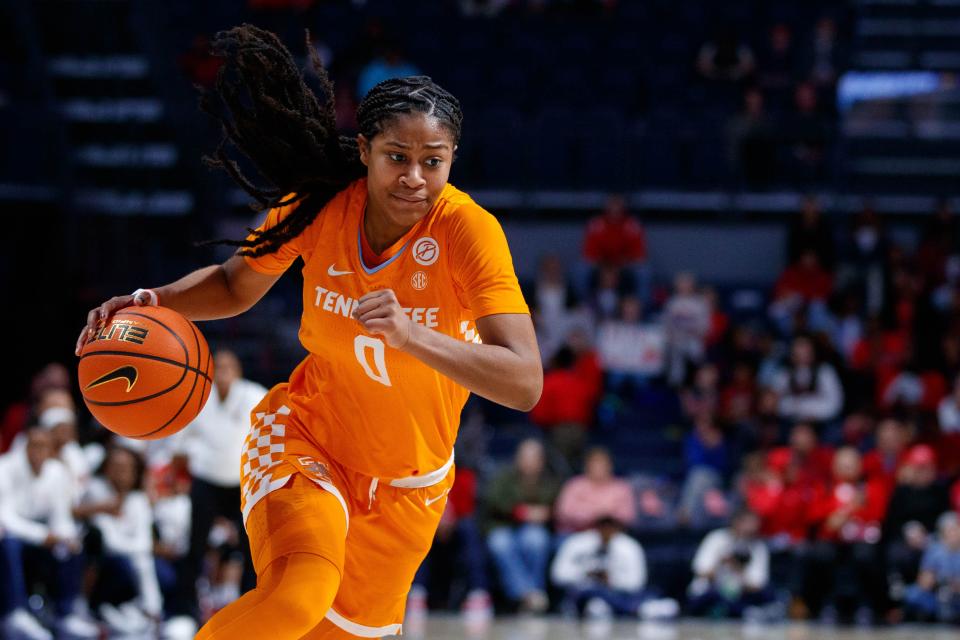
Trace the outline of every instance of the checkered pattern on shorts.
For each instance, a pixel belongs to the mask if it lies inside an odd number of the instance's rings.
[[[276,466],[280,464],[285,450],[284,439],[287,425],[277,421],[290,414],[290,409],[284,405],[277,409],[276,413],[256,413],[257,421],[252,426],[245,440],[244,451],[241,457],[242,470],[241,481],[242,509],[245,521],[253,506],[262,498],[272,491],[284,485],[289,477],[289,473],[280,478],[275,478],[272,472]]]

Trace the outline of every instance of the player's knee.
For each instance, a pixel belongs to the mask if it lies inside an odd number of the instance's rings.
[[[307,553],[293,553],[283,559],[284,564],[273,569],[282,573],[274,583],[274,587],[267,597],[271,605],[270,610],[282,612],[283,617],[283,626],[304,635],[319,624],[332,604],[339,587],[341,577],[339,569],[329,560],[319,555]]]

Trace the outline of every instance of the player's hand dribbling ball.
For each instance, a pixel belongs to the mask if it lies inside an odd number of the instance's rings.
[[[176,433],[192,421],[204,406],[211,390],[213,370],[212,358],[205,338],[193,323],[171,309],[152,306],[125,306],[113,314],[97,329],[80,342],[78,378],[84,401],[95,418],[108,429],[120,435],[137,439],[157,439]]]

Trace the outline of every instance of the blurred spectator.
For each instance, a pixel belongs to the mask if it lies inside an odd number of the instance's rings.
[[[836,283],[838,289],[856,291],[864,302],[868,317],[878,314],[884,308],[885,266],[884,262],[888,249],[886,237],[880,225],[880,221],[871,201],[866,200],[862,210],[854,219],[850,237],[846,242],[840,257]]]
[[[59,406],[74,409],[74,402],[70,394],[71,384],[70,374],[64,365],[54,361],[43,367],[31,380],[28,399],[22,402],[15,402],[5,408],[0,426],[0,453],[6,452],[16,436],[52,402]],[[46,401],[41,402],[46,395]]]
[[[760,520],[757,515],[747,509],[734,514],[730,527],[714,530],[703,539],[693,559],[692,567],[694,578],[688,589],[688,609],[692,615],[710,615],[714,617],[754,617],[758,609],[747,611],[752,607],[759,608],[774,602],[774,595],[769,585],[769,553],[765,544],[759,536]]]
[[[576,292],[565,271],[564,264],[558,255],[548,254],[541,258],[536,277],[524,293],[531,306],[543,361],[549,362],[566,337],[574,323],[579,301]]]
[[[163,597],[165,614],[192,629],[192,633],[184,633],[185,636],[191,636],[197,632],[197,623],[192,617],[196,602],[189,599],[193,594],[189,590],[179,588],[180,576],[188,573],[184,566],[189,559],[190,531],[192,506],[190,500],[190,478],[185,476],[177,476],[173,481],[169,492],[155,501],[153,505],[153,514],[156,531],[156,538],[154,546],[158,579]]]
[[[661,325],[643,321],[642,304],[638,298],[629,295],[621,300],[619,318],[602,321],[597,330],[597,350],[603,369],[608,374],[608,388],[618,390],[626,383],[641,387],[651,378],[659,376],[663,373],[665,361],[665,338]]]
[[[839,72],[843,67],[843,55],[837,35],[837,23],[832,17],[825,15],[818,20],[814,28],[812,37],[807,48],[806,57],[806,64],[809,76],[819,87],[832,87],[836,82]]]
[[[875,481],[867,481],[863,478],[861,456],[854,448],[844,446],[835,453],[833,464],[833,478],[821,497],[810,506],[810,524],[816,529],[817,541],[810,551],[805,599],[811,610],[828,618],[840,613],[847,615],[853,610],[859,622],[870,622],[875,611],[880,611],[885,598],[886,583],[876,544],[880,541],[880,524],[884,516],[886,495],[883,486]]]
[[[713,415],[718,411],[720,401],[719,382],[719,370],[715,364],[708,362],[698,366],[693,376],[692,384],[683,388],[680,392],[681,407],[686,417],[693,420],[702,415]]]
[[[632,490],[628,482],[613,475],[613,462],[608,451],[600,447],[588,450],[584,457],[584,473],[566,481],[562,487],[555,508],[555,521],[557,532],[564,533],[582,531],[604,516],[618,520],[623,527],[630,527],[637,516]]]
[[[948,261],[957,254],[960,246],[960,224],[953,212],[948,198],[941,198],[938,202],[935,212],[923,229],[919,247],[916,252],[916,259],[918,270],[924,282],[925,290],[931,290],[944,282],[947,276]]]
[[[266,388],[244,378],[240,361],[232,351],[221,349],[214,353],[214,375],[213,388],[206,404],[195,420],[176,436],[175,445],[177,453],[175,465],[188,468],[193,479],[190,492],[191,504],[191,539],[189,557],[182,579],[183,589],[195,594],[197,576],[201,571],[211,529],[216,518],[226,518],[233,522],[238,537],[236,553],[242,557],[244,564],[243,583],[228,601],[240,596],[239,589],[246,591],[255,587],[255,577],[240,508],[240,476],[238,464],[243,452],[243,444],[250,427],[250,414],[266,393]]]
[[[941,622],[954,623],[960,621],[960,516],[954,511],[942,514],[937,523],[938,538],[928,546],[923,556],[917,581],[907,589],[905,596],[906,609],[910,618],[924,621],[937,620]]]
[[[792,335],[797,328],[797,316],[802,312],[821,313],[833,287],[833,276],[822,267],[816,254],[812,248],[807,248],[802,252],[798,261],[788,266],[780,275],[775,285],[769,314],[783,335]]]
[[[72,479],[73,500],[79,500],[91,479],[93,470],[102,461],[104,454],[102,447],[97,444],[90,444],[82,449],[77,440],[76,415],[73,410],[63,407],[50,407],[41,413],[38,419],[40,426],[51,431],[54,439],[55,457],[64,464]]]
[[[581,454],[587,431],[592,423],[596,399],[596,388],[594,382],[584,378],[577,369],[577,360],[571,347],[565,346],[558,350],[553,359],[552,366],[545,372],[542,396],[530,413],[531,420],[546,431],[552,444],[564,457],[573,467]]]
[[[30,613],[27,599],[32,595],[26,578],[40,576],[53,603],[60,632],[81,638],[99,638],[99,629],[95,624],[77,614],[75,608],[80,593],[83,565],[77,528],[71,510],[70,476],[63,464],[54,458],[54,443],[52,433],[35,425],[26,430],[26,448],[0,457],[0,552],[0,566],[4,570],[3,582],[7,594],[4,613],[10,629],[32,638],[53,638]]]
[[[798,422],[791,429],[788,446],[775,449],[767,455],[768,469],[775,474],[775,479],[761,487],[765,492],[752,497],[748,503],[763,516],[762,529],[766,535],[777,538],[780,546],[786,546],[807,539],[811,526],[811,510],[824,485],[830,478],[834,452],[830,448],[819,444],[816,431],[810,423]],[[766,504],[766,508],[759,506],[761,501]]]
[[[828,143],[831,136],[829,124],[820,107],[815,85],[806,82],[798,84],[794,91],[794,109],[787,124],[791,141],[790,167],[792,174],[792,178],[808,184],[821,181],[825,178],[827,166]]]
[[[101,474],[92,478],[74,513],[75,517],[88,525],[84,548],[87,557],[97,569],[89,601],[92,610],[97,611],[115,632],[144,633],[162,616],[162,601],[153,554],[153,517],[151,505],[142,488],[145,463],[136,452],[114,445],[107,454]]]
[[[701,46],[697,56],[697,69],[702,76],[710,80],[731,82],[740,81],[752,74],[756,66],[754,54],[747,43],[741,39],[735,28],[731,25],[723,25],[717,29],[716,35]]]
[[[779,412],[782,417],[797,420],[811,420],[819,422],[831,421],[837,418],[842,408],[844,395],[840,380],[833,366],[826,362],[818,360],[813,340],[808,336],[802,335],[794,338],[791,350],[790,363],[780,371],[774,379],[773,386],[780,396]]]
[[[465,577],[467,593],[462,605],[463,612],[468,617],[489,619],[493,613],[486,572],[486,556],[483,539],[475,518],[477,496],[476,475],[470,468],[458,467],[456,471],[456,481],[448,496],[444,512],[434,538],[433,546],[430,553],[421,565],[416,575],[408,599],[407,616],[423,615],[427,609],[433,569],[436,557],[452,557],[458,568],[462,566],[458,574]]]
[[[358,100],[362,100],[373,87],[385,80],[419,75],[421,73],[418,67],[404,58],[399,47],[394,43],[389,42],[384,45],[379,53],[361,70],[357,80],[356,94]]]
[[[607,265],[619,268],[629,267],[645,261],[647,257],[646,241],[644,230],[637,218],[629,213],[625,198],[619,194],[609,198],[603,212],[588,221],[584,239],[583,254],[586,260],[595,265]]]
[[[756,388],[753,368],[749,362],[739,361],[733,364],[729,382],[722,388],[719,398],[719,415],[722,420],[737,427],[754,431],[751,435],[754,440],[752,444],[758,445],[766,441],[754,429],[753,420],[755,413],[755,402]]]
[[[940,431],[943,433],[960,433],[960,375],[954,379],[952,389],[950,395],[945,396],[939,403],[937,412]]]
[[[552,582],[564,592],[562,608],[572,614],[582,614],[592,618],[608,618],[612,615],[638,616],[647,579],[646,561],[643,550],[638,542],[623,532],[623,523],[618,517],[606,516],[595,520],[590,528],[570,536],[560,545],[551,567]]]
[[[824,217],[819,199],[813,195],[807,195],[803,198],[800,214],[792,220],[788,231],[787,258],[791,264],[798,263],[805,252],[809,250],[815,253],[821,266],[825,269],[829,270],[833,264],[835,252],[832,224]]]
[[[892,493],[896,485],[898,472],[902,463],[911,439],[907,426],[899,419],[892,417],[887,417],[880,421],[876,428],[875,447],[863,456],[863,467],[864,475],[870,480],[875,480],[883,484],[888,494]]]
[[[551,535],[550,531],[551,509],[559,490],[559,481],[546,469],[546,460],[544,446],[536,439],[527,439],[519,444],[513,466],[503,470],[493,478],[486,492],[486,500],[489,531],[488,543],[505,595],[510,601],[519,603],[524,610],[539,613],[545,612],[549,604],[545,590],[547,563],[551,549]]]
[[[668,381],[675,387],[684,383],[687,375],[687,369],[690,364],[697,365],[703,360],[705,353],[705,340],[710,324],[710,311],[706,299],[697,289],[696,279],[690,272],[682,272],[675,277],[673,294],[666,303],[663,316],[663,324],[667,343],[668,365]]]
[[[730,472],[731,457],[724,433],[716,424],[712,413],[701,413],[694,417],[694,430],[684,439],[684,455],[686,474],[680,498],[680,517],[693,527],[700,527],[724,518],[728,515],[729,504],[722,490],[725,477]]]
[[[793,44],[793,34],[791,28],[788,24],[782,22],[773,25],[769,30],[766,46],[761,54],[758,75],[759,85],[770,95],[779,96],[786,92],[793,84],[798,74],[798,58],[796,49]]]
[[[619,315],[621,302],[625,297],[634,295],[634,288],[628,273],[624,270],[614,266],[600,264],[591,276],[591,282],[589,290],[589,306],[595,319],[601,322],[605,320],[615,318]]]
[[[707,286],[703,288],[702,292],[709,309],[709,329],[705,339],[705,343],[708,348],[714,348],[721,344],[727,336],[730,326],[730,317],[724,310],[720,302],[716,289],[712,287]]]
[[[921,555],[928,544],[929,537],[933,534],[937,519],[943,512],[949,509],[949,498],[946,486],[937,481],[936,456],[933,449],[927,445],[915,445],[908,451],[898,474],[898,482],[890,497],[883,525],[883,537],[887,550],[888,571],[900,582],[913,582]]]
[[[768,186],[777,174],[777,149],[774,124],[766,109],[764,95],[759,88],[751,87],[744,92],[742,110],[731,119],[727,127],[730,166],[751,188],[760,188]]]

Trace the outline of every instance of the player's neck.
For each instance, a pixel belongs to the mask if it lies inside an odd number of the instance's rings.
[[[368,205],[363,216],[363,232],[365,240],[372,251],[378,255],[382,254],[409,232],[412,227],[403,227],[390,223],[386,216],[375,214]]]

